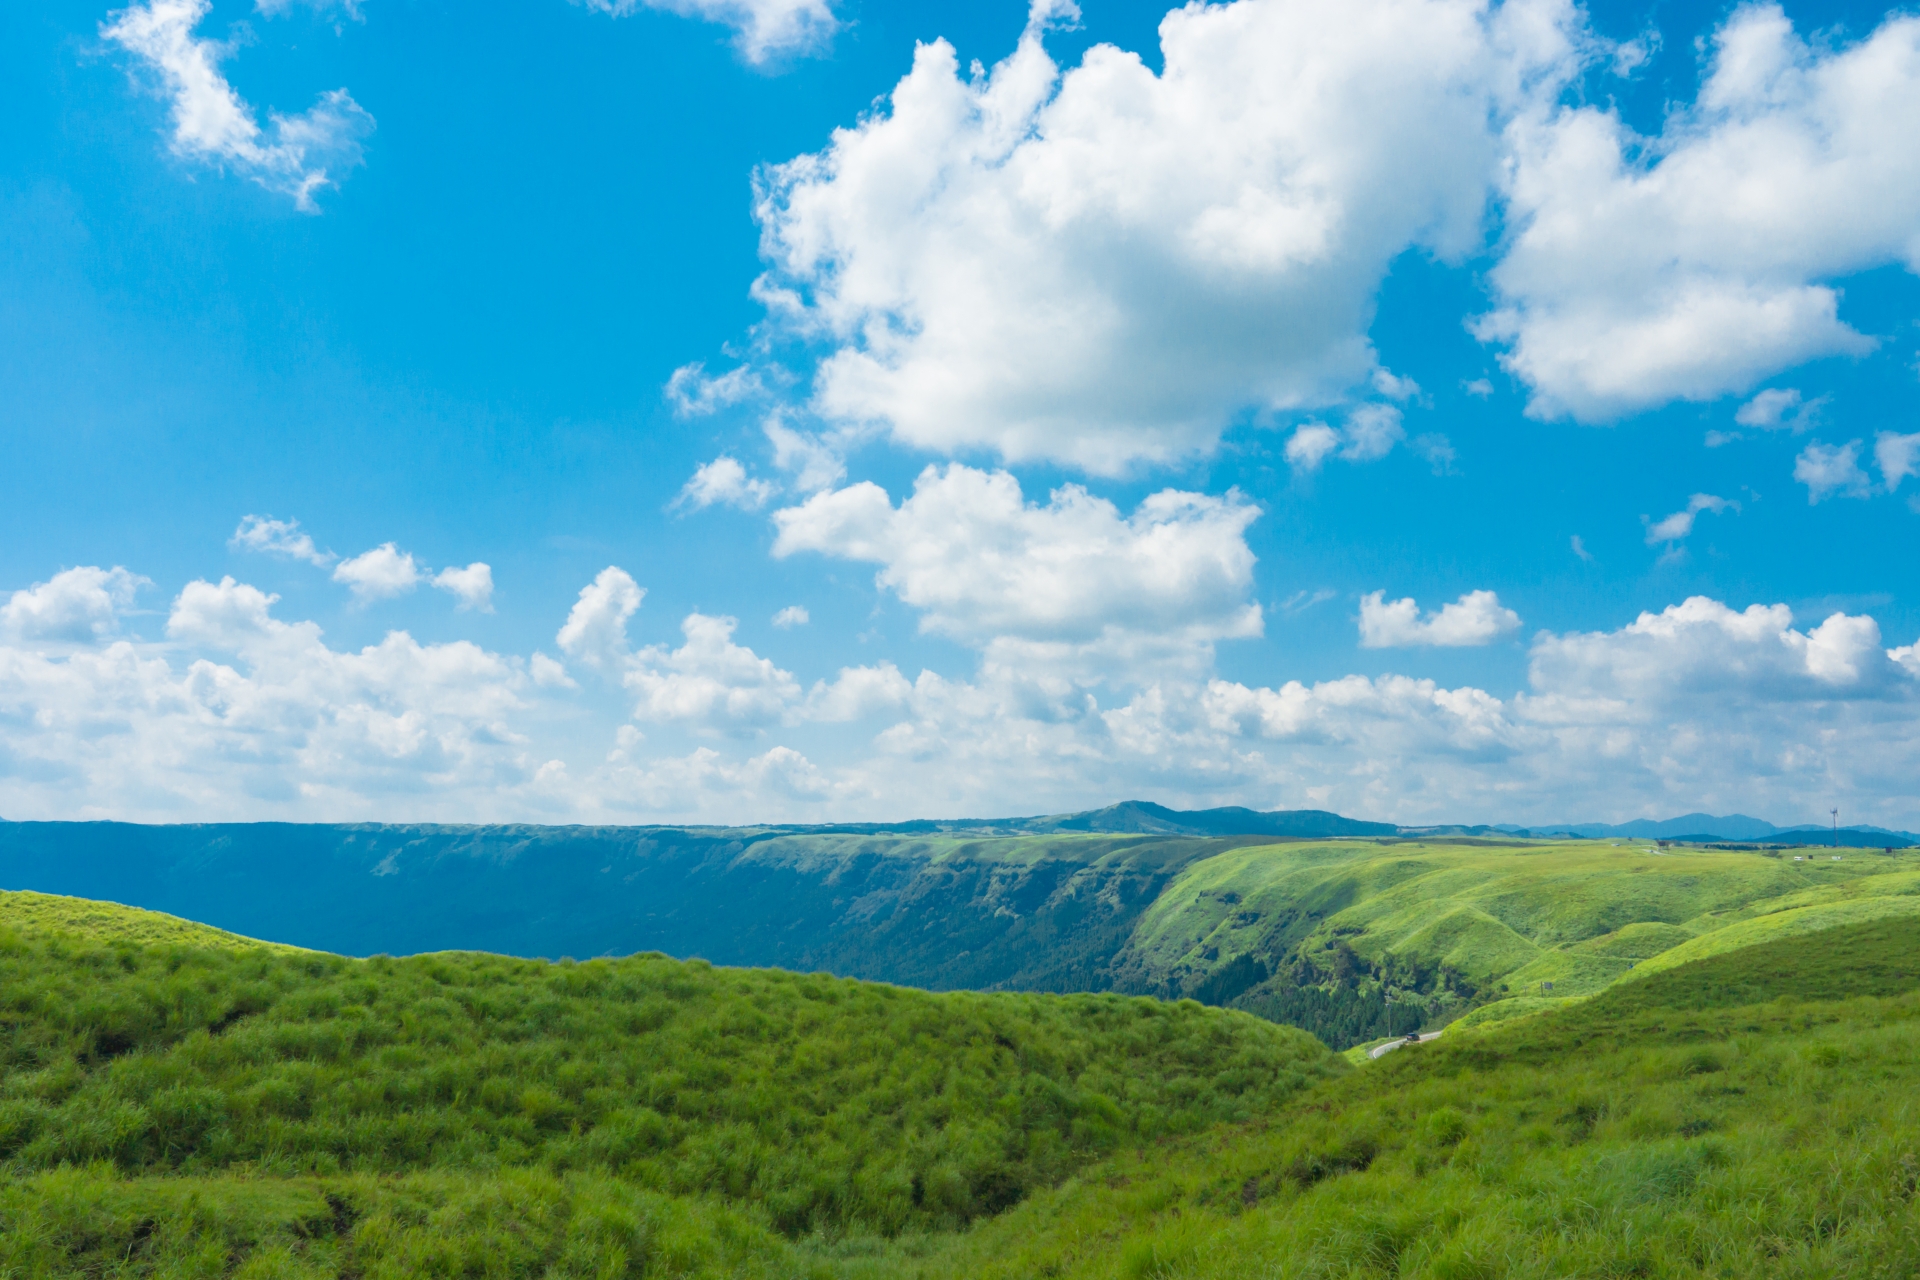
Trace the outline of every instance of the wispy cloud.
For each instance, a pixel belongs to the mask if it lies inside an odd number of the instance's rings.
[[[824,47],[841,25],[827,0],[575,0],[594,11],[624,18],[645,7],[725,25],[735,29],[735,46],[746,61],[759,66],[784,56],[809,53]]]
[[[183,159],[230,169],[273,191],[291,196],[302,212],[319,212],[313,196],[319,188],[333,185],[361,160],[361,142],[374,129],[374,120],[343,88],[324,93],[310,110],[294,117],[268,111],[269,126],[263,129],[253,111],[221,74],[218,63],[234,51],[234,42],[217,42],[195,36],[194,30],[210,9],[210,0],[150,0],[109,15],[100,35],[138,57],[172,107],[171,151]]]
[[[1686,507],[1656,522],[1646,515],[1641,517],[1646,529],[1646,545],[1653,546],[1663,543],[1674,544],[1685,540],[1692,533],[1697,516],[1703,512],[1718,514],[1730,509],[1738,512],[1740,503],[1709,494],[1699,493],[1692,495]]]
[[[1920,476],[1920,432],[1905,434],[1882,432],[1876,436],[1875,458],[1881,472],[1883,484],[1887,492],[1896,491],[1905,477]]]
[[[271,517],[251,514],[244,517],[229,540],[229,546],[234,549],[274,554],[302,561],[318,567],[328,567],[339,558],[333,553],[320,551],[309,534],[301,530],[298,520],[281,521]]]
[[[255,10],[264,17],[281,17],[296,8],[308,8],[323,16],[337,10],[353,21],[365,21],[358,0],[255,0]]]
[[[1318,469],[1327,458],[1334,455],[1353,463],[1372,462],[1385,457],[1406,438],[1402,411],[1395,406],[1371,401],[1352,408],[1343,427],[1337,428],[1315,420],[1297,427],[1284,448],[1284,456],[1297,472],[1310,473]],[[1454,450],[1445,435],[1431,434],[1419,437],[1412,446],[1440,475],[1450,470]]]
[[[676,415],[683,417],[708,415],[757,395],[764,390],[761,377],[748,366],[741,366],[716,376],[707,375],[703,362],[694,362],[674,369],[663,389],[666,399],[673,405]]]
[[[1800,391],[1792,388],[1778,388],[1761,391],[1736,410],[1735,421],[1743,426],[1772,430],[1789,430],[1796,434],[1804,433],[1817,423],[1827,398],[1821,397],[1810,401],[1804,400]]]
[[[1808,487],[1809,503],[1816,504],[1836,494],[1859,498],[1868,497],[1872,491],[1872,480],[1858,464],[1862,441],[1854,440],[1844,445],[1832,446],[1817,441],[1807,446],[1795,459],[1794,479]]]

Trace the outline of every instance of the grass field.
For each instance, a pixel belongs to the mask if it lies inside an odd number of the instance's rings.
[[[940,995],[819,976],[718,968],[651,957],[557,965],[465,953],[367,961],[270,949],[209,930],[187,942],[130,940],[149,928],[176,939],[184,921],[142,921],[92,904],[0,901],[0,1278],[602,1277],[776,1280],[1240,1280],[1244,1277],[1905,1277],[1920,1273],[1920,918],[1904,912],[1802,932],[1808,913],[1904,896],[1857,880],[1813,885],[1817,899],[1732,921],[1722,931],[1749,944],[1619,981],[1586,998],[1497,1002],[1434,1041],[1352,1068],[1303,1035],[1230,1011],[1115,996]]]
[[[1837,861],[1829,854],[1656,847],[1648,841],[1329,841],[1237,848],[1194,863],[1175,878],[1142,917],[1116,965],[1124,989],[1195,997],[1308,1027],[1339,1048],[1388,1033],[1387,994],[1395,1001],[1396,1031],[1442,1025],[1469,1012],[1479,1021],[1497,1020],[1512,1010],[1476,1012],[1495,1002],[1589,996],[1627,978],[1787,934],[1920,911],[1920,853],[1849,850]]]
[[[1545,1015],[1404,1049],[1305,1095],[1264,1121],[1123,1153],[936,1248],[917,1253],[910,1246],[839,1264],[847,1276],[942,1278],[1127,1277],[1190,1280],[1259,1277],[1803,1276],[1904,1277],[1920,1273],[1920,919],[1899,917],[1768,942],[1666,972]]]
[[[0,891],[0,928],[31,934],[65,934],[101,942],[124,942],[222,948],[262,948],[292,954],[302,949],[256,940],[162,913],[85,899],[25,891]]]
[[[948,1228],[1001,1209],[1116,1147],[1260,1114],[1341,1065],[1311,1036],[1239,1013],[1121,996],[941,995],[820,975],[729,969],[653,956],[552,964],[471,953],[367,960],[223,945],[147,944],[38,928],[0,930],[0,1168],[15,1177],[95,1165],[118,1174],[243,1172],[276,1178],[427,1171],[593,1173],[665,1195],[726,1197],[786,1234]],[[66,919],[92,921],[77,904]]]

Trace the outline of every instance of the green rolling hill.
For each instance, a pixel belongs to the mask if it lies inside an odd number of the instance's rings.
[[[1636,968],[1590,997],[1486,1026],[1465,1025],[1356,1069],[1304,1034],[1231,1010],[1113,995],[931,993],[821,975],[720,968],[656,955],[555,964],[464,952],[360,960],[279,946],[121,907],[28,894],[0,894],[0,1268],[6,1277],[527,1277],[979,1280],[1057,1278],[1596,1276],[1907,1276],[1920,1266],[1920,913],[1846,914],[1906,897],[1861,875],[1732,906],[1684,866],[1622,876],[1671,876],[1648,900],[1722,924],[1688,936],[1725,944],[1715,955]],[[1633,952],[1674,936],[1643,920],[1585,937],[1621,896],[1602,862],[1583,896],[1562,862],[1536,935]],[[1387,944],[1409,870],[1350,868]],[[1336,861],[1296,859],[1325,892]],[[1475,900],[1498,907],[1516,888],[1495,883]],[[1773,867],[1743,867],[1763,892]]]
[[[1593,994],[1623,979],[1781,935],[1920,911],[1920,856],[1905,851],[1832,854],[1657,847],[1650,842],[1431,841],[1336,840],[1231,849],[1188,865],[1145,911],[1113,965],[1116,989],[1191,996],[1311,1028],[1338,1047],[1385,1033],[1387,995],[1394,998],[1401,1031],[1443,1024],[1464,1014],[1476,1022]]]
[[[1903,1277],[1920,1272],[1920,916],[1902,915],[1810,933],[1792,933],[1616,986],[1581,1004],[1403,1049],[1303,1096],[1263,1121],[1116,1156],[919,1257],[897,1246],[841,1274],[926,1280],[1129,1277],[1212,1280],[1264,1275],[1308,1278],[1578,1276],[1719,1277]]]
[[[1338,1049],[1463,1017],[1480,1022],[1591,994],[1629,976],[1778,933],[1899,914],[1919,905],[1920,850],[1657,847],[1651,841],[1394,835],[1329,814],[1186,813],[1132,803],[1086,814],[998,822],[917,823],[898,828],[749,828],[745,829],[62,824],[0,823],[0,885],[111,899],[314,950],[357,955],[470,949],[555,959],[657,951],[721,964],[821,971],[936,990],[1103,992],[1189,998],[1305,1028]],[[1208,834],[1238,826],[1290,827],[1294,833]]]

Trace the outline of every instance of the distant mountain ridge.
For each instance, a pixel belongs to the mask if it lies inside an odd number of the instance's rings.
[[[1721,817],[1696,812],[1664,820],[1639,819],[1619,824],[1589,823],[1535,825],[1528,828],[1502,827],[1518,835],[1522,830],[1534,836],[1571,835],[1587,838],[1644,838],[1678,840],[1701,839],[1742,842],[1755,842],[1804,839],[1809,843],[1824,843],[1835,835],[1834,828],[1818,824],[1800,824],[1786,828],[1748,815],[1734,814]],[[1857,847],[1888,843],[1898,846],[1920,843],[1920,835],[1871,825],[1851,825],[1838,829],[1840,845]]]
[[[0,886],[145,907],[255,938],[350,955],[462,951],[579,958],[653,951],[725,964],[835,973],[939,990],[1118,991],[1230,1004],[1352,1044],[1381,1033],[1391,1011],[1378,992],[1386,981],[1419,993],[1435,1010],[1484,997],[1535,958],[1557,967],[1521,978],[1567,982],[1619,956],[1558,958],[1560,942],[1541,932],[1540,919],[1559,919],[1566,894],[1591,896],[1590,869],[1606,870],[1633,911],[1647,887],[1635,872],[1671,865],[1714,891],[1679,914],[1625,915],[1613,922],[1654,920],[1662,947],[1678,945],[1675,922],[1754,899],[1756,883],[1796,891],[1912,862],[1837,856],[1698,851],[1669,863],[1599,823],[1558,837],[1561,848],[1515,844],[1529,829],[1480,826],[1418,830],[1321,811],[1181,810],[1135,800],[1084,813],[897,823],[739,827],[265,823],[144,825],[108,822],[0,822]],[[1470,871],[1468,887],[1435,881],[1436,901],[1394,900],[1394,948],[1370,950],[1326,921],[1378,898],[1445,865]],[[1758,828],[1691,815],[1626,831],[1719,828],[1666,835],[1717,845]],[[1920,844],[1901,834],[1845,831],[1842,843],[1871,846]],[[1816,827],[1797,833],[1768,826],[1773,844],[1832,840]],[[1414,920],[1425,919],[1417,965],[1402,945]],[[1518,874],[1519,897],[1488,887]],[[1467,974],[1462,956],[1493,957]]]
[[[1322,809],[1262,812],[1235,806],[1191,811],[1174,810],[1148,801],[1126,801],[1103,809],[1053,817],[1015,820],[1023,829],[1035,833],[1084,832],[1202,836],[1259,835],[1310,837],[1397,835],[1401,829],[1394,824],[1355,820]]]
[[[755,824],[733,827],[669,824],[601,829],[641,833],[661,831],[720,833],[749,841],[787,835],[971,835],[980,837],[1066,833],[1323,838],[1347,836],[1412,836],[1636,838],[1749,842],[1805,837],[1810,844],[1833,835],[1833,828],[1814,823],[1783,827],[1743,814],[1717,816],[1697,812],[1663,820],[1637,819],[1625,823],[1451,824],[1412,826],[1355,819],[1325,810],[1259,811],[1237,806],[1181,811],[1148,801],[1129,800],[1100,809],[1061,814],[1000,818],[916,819],[894,822],[803,824]],[[1920,844],[1920,834],[1859,823],[1838,829],[1840,845],[1872,846],[1889,836],[1895,846]],[[505,831],[525,828],[527,824],[326,824],[241,823],[181,825],[452,829]],[[94,823],[69,825],[147,825]]]

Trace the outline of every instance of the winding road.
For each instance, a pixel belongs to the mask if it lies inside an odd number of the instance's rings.
[[[1432,1032],[1394,1039],[1368,1050],[1368,1059],[1377,1059],[1407,1043],[1423,1043],[1437,1038],[1444,1032],[1437,1030]]]

